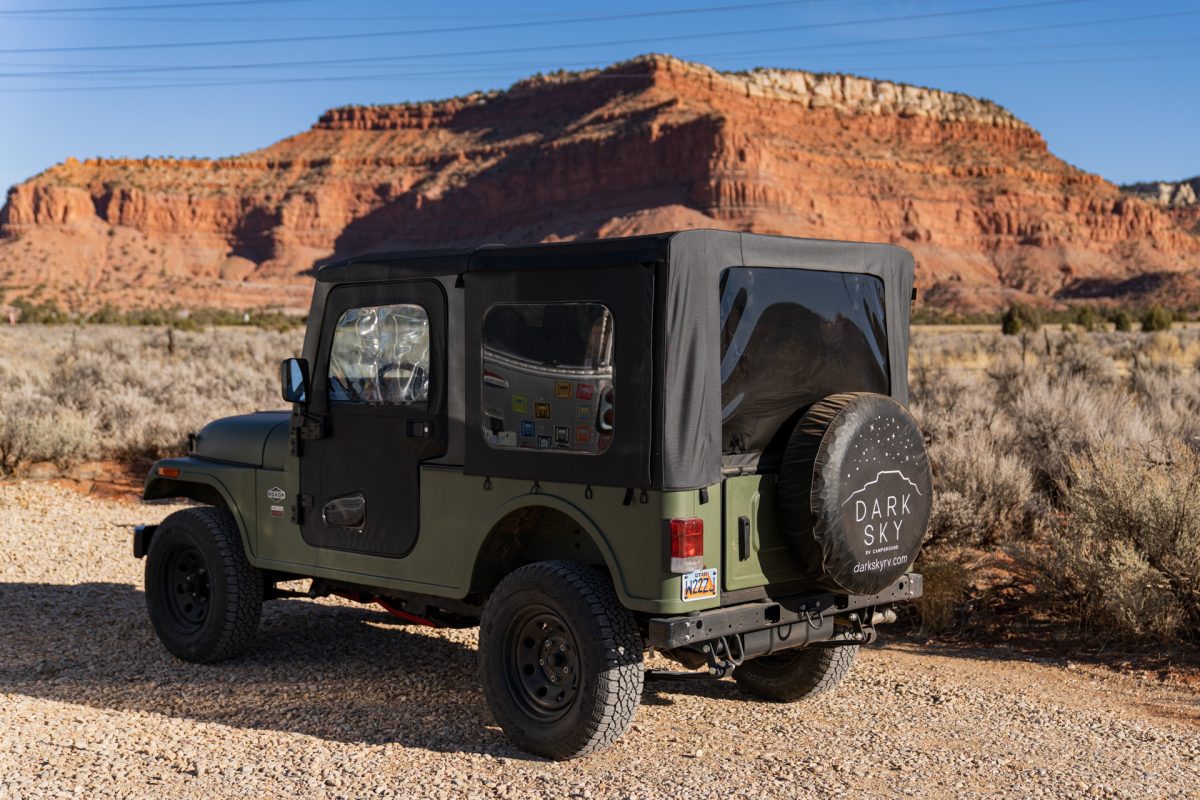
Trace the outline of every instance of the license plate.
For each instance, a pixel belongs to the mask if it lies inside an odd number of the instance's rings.
[[[717,598],[717,570],[714,568],[688,573],[682,576],[682,601],[687,602],[713,598]]]

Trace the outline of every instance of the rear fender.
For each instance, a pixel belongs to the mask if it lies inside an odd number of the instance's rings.
[[[559,497],[538,494],[516,497],[500,507],[489,528],[489,533],[479,551],[471,581],[471,590],[487,593],[512,569],[533,561],[561,559],[600,564],[607,569],[618,595],[623,603],[628,603],[631,598],[611,548],[598,526],[577,506]],[[553,531],[559,535],[544,536],[537,528],[520,526],[519,512],[530,512],[536,517],[544,515],[557,526],[568,525],[578,536],[570,538],[562,536],[563,531]],[[516,525],[515,530],[510,530],[510,522]]]

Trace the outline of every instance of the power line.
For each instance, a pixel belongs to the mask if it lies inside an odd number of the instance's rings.
[[[478,73],[468,70],[449,69],[440,71],[383,73],[342,76],[300,76],[288,78],[250,79],[245,80],[147,84],[119,86],[91,86],[35,88],[0,88],[0,93],[79,92],[204,88],[237,86],[326,83],[354,81],[359,82],[405,78],[440,78],[451,77],[489,79],[499,77],[497,72]],[[998,62],[912,65],[907,64],[859,66],[852,68],[857,72],[872,70],[949,69],[1004,66],[1009,67],[1132,62],[1200,58],[1200,53],[1186,53],[1120,57],[1105,57],[1078,59],[1012,61]],[[644,80],[644,74],[599,73],[588,79],[611,80]]]
[[[527,54],[532,48],[527,47],[484,49],[341,59],[309,59],[301,61],[252,62],[218,65],[164,65],[144,67],[124,67],[113,69],[55,71],[56,76],[97,76],[144,73],[234,71],[275,68],[341,66],[375,64],[490,55]],[[769,53],[798,52],[903,43],[1032,32],[1135,22],[1200,15],[1200,10],[1169,12],[973,31],[882,38],[844,42],[713,52],[688,56],[694,58],[711,58]],[[648,38],[539,45],[540,51],[584,49],[598,47],[654,45],[672,41],[686,41],[743,34],[747,31],[726,31],[719,33],[685,34]],[[49,77],[36,73],[6,75],[2,77]]]
[[[1004,46],[947,48],[921,51],[921,56],[969,53],[1041,50],[1059,50],[1151,44],[1174,44],[1200,41],[1200,36],[1168,37],[1009,45]],[[425,71],[405,74],[417,76],[455,74],[485,69],[500,70],[519,70],[527,73],[565,68],[574,69],[597,66],[595,59],[584,61],[557,62],[551,65],[544,63],[482,62],[456,62],[452,68],[433,71]],[[83,71],[69,70],[44,72],[0,73],[0,79],[42,77],[50,78],[77,77],[119,80],[143,80],[143,75],[113,74],[116,70]],[[906,50],[845,52],[841,50],[839,56],[877,56],[910,55],[912,51]],[[711,59],[726,56],[730,53],[680,53],[676,56],[685,60]],[[220,71],[234,68],[215,65],[208,65],[203,67],[174,67],[178,70],[207,69]],[[119,72],[162,72],[157,68],[133,67]],[[293,67],[312,67],[313,62],[295,62],[285,65]],[[825,46],[820,45],[811,47],[799,46],[785,49],[789,51],[801,51]],[[328,66],[348,68],[362,66],[359,64],[333,64]],[[413,63],[412,68],[445,66],[431,63],[424,65]],[[732,55],[741,55],[744,51],[735,51]],[[10,64],[0,66],[20,66]]]
[[[602,15],[563,20],[544,20],[396,31],[385,31],[212,41],[78,46],[43,48],[14,48],[0,49],[1,54],[87,52],[214,47],[331,41],[343,41],[512,29],[517,28],[555,26],[646,18],[696,12],[692,10],[681,10]],[[825,29],[850,26],[958,17],[1044,7],[1069,5],[1092,2],[1097,0],[1037,0],[1020,4],[843,21],[784,26],[694,35],[711,37],[730,35]],[[766,5],[780,5],[808,2],[812,0],[780,0]],[[727,7],[743,9],[750,6]]]
[[[1170,12],[1067,22],[976,31],[917,35],[845,42],[804,45],[770,48],[759,48],[693,55],[692,58],[707,58],[774,53],[805,52],[811,50],[836,49],[880,44],[907,43],[962,38],[974,36],[991,36],[1015,33],[1024,33],[1146,21],[1200,15],[1200,10]]]
[[[51,15],[61,13],[95,13],[99,12],[153,10],[211,7],[221,7],[276,4],[295,4],[299,2],[309,2],[313,0],[214,0],[207,2],[164,3],[133,5],[54,8],[6,9],[0,11],[0,16],[27,15]]]
[[[52,15],[48,12],[25,11],[0,11],[0,15],[12,16],[28,20],[59,21],[104,22],[126,23],[133,22],[200,22],[215,23],[242,22],[301,23],[322,22],[361,22],[376,23],[386,21],[441,20],[463,20],[463,14],[419,15],[377,15],[350,17],[344,16],[319,16],[289,17],[271,16],[249,17],[244,16],[228,17],[111,17],[99,16],[71,17]],[[764,2],[694,9],[675,9],[663,11],[658,15],[673,15],[733,11],[777,6],[843,3],[848,0],[780,0],[776,2]],[[513,20],[528,20],[532,18],[557,18],[569,20],[593,16],[593,12],[585,11],[541,13],[471,13],[471,18],[497,18]],[[274,3],[285,0],[269,0]],[[888,3],[899,0],[883,0]],[[173,8],[186,6],[166,6]]]

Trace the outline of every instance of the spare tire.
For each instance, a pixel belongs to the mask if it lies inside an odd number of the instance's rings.
[[[812,582],[835,593],[869,595],[881,593],[913,565],[927,529],[931,510],[931,474],[923,437],[914,419],[903,406],[892,398],[872,393],[847,393],[828,396],[805,411],[787,442],[779,479],[778,508],[780,527],[800,567]]]

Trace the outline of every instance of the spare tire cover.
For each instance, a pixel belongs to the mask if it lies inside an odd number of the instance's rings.
[[[781,529],[802,570],[810,580],[833,592],[869,595],[880,593],[911,567],[919,551],[929,523],[931,507],[931,474],[923,437],[914,419],[901,404],[889,397],[868,393],[846,393],[825,397],[804,413],[788,441],[779,478],[778,510]]]

